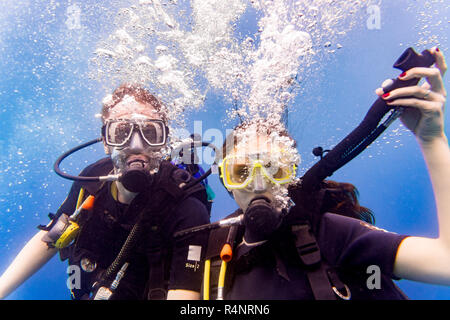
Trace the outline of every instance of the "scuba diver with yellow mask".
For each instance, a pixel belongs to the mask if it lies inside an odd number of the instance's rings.
[[[172,234],[177,230],[209,222],[205,189],[185,170],[179,168],[168,160],[168,131],[165,107],[145,89],[137,85],[123,84],[102,102],[102,137],[75,149],[103,140],[105,151],[109,156],[90,165],[81,172],[80,176],[71,176],[60,171],[59,164],[71,151],[58,159],[55,169],[60,175],[75,180],[68,196],[47,226],[41,226],[41,230],[25,246],[0,279],[0,297],[5,297],[34,273],[59,251],[62,261],[67,259],[73,273],[68,278],[73,299],[115,300],[120,299],[195,299],[199,297],[201,285],[202,268],[199,263],[208,237],[201,234],[193,234],[182,239],[173,239]]]
[[[224,219],[210,225],[208,249],[206,254],[203,299],[260,300],[262,299],[337,300],[407,299],[392,280],[400,278],[437,284],[450,285],[450,190],[450,152],[444,130],[444,109],[446,94],[442,79],[446,66],[442,53],[436,48],[429,51],[436,61],[436,67],[422,67],[410,68],[399,76],[399,81],[426,78],[425,85],[409,85],[389,91],[384,87],[376,90],[382,103],[403,108],[401,120],[414,134],[421,148],[433,186],[439,219],[439,237],[434,239],[401,235],[374,227],[372,211],[359,205],[354,185],[322,179],[333,172],[324,174],[314,183],[309,183],[314,179],[306,174],[300,179],[295,177],[299,158],[295,148],[295,144],[281,124],[274,125],[262,120],[253,120],[240,124],[227,139],[223,149],[223,159],[219,167],[221,181],[239,206],[238,210]],[[324,171],[324,165],[312,169],[315,176]],[[374,271],[377,278],[369,278]],[[178,235],[186,235],[187,230]]]

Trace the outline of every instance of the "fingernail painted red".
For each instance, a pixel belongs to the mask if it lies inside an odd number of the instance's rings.
[[[406,76],[406,72],[404,72],[400,74],[399,77],[405,77]]]
[[[385,98],[389,97],[390,93],[386,93],[381,96],[384,98]]]

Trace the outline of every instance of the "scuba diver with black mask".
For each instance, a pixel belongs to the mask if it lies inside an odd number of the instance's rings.
[[[5,297],[49,260],[58,250],[63,261],[67,259],[74,274],[70,275],[72,299],[114,300],[119,299],[197,299],[200,295],[202,267],[199,263],[208,237],[202,234],[193,234],[187,237],[175,239],[171,236],[178,230],[209,222],[209,213],[206,207],[206,191],[200,183],[191,183],[191,188],[180,188],[193,180],[188,172],[173,165],[168,159],[168,128],[163,105],[145,89],[139,86],[124,84],[103,100],[102,117],[102,140],[108,157],[91,164],[81,172],[80,177],[73,185],[68,196],[55,215],[51,216],[52,221],[29,241],[0,279],[0,296]],[[83,177],[106,176],[113,178],[97,181],[82,181]]]
[[[446,94],[442,79],[446,66],[443,55],[438,49],[430,49],[437,66],[412,68],[398,76],[401,81],[426,78],[424,85],[412,85],[386,92],[381,88],[375,92],[390,105],[403,106],[402,121],[414,134],[421,148],[433,186],[439,221],[439,238],[430,238],[401,235],[380,229],[373,225],[373,216],[370,210],[359,205],[356,188],[352,184],[323,180],[316,188],[308,190],[301,184],[306,181],[295,177],[299,158],[295,148],[295,143],[281,124],[274,124],[262,119],[243,122],[228,136],[223,148],[223,159],[219,167],[222,183],[238,204],[239,209],[224,219],[210,225],[210,236],[206,255],[203,299],[253,300],[272,299],[295,300],[336,300],[407,299],[392,280],[400,278],[450,286],[450,169],[450,152],[444,130],[444,110]]]

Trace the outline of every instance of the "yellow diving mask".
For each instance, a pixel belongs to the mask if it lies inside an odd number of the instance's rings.
[[[233,155],[225,157],[219,166],[221,175],[220,176],[226,189],[244,189],[251,183],[258,172],[268,179],[271,183],[279,185],[292,182],[296,175],[296,164],[284,158],[282,152],[277,154],[265,153],[261,153],[249,155]]]

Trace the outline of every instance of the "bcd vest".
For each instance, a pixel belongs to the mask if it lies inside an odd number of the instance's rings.
[[[367,274],[360,275],[342,270],[338,270],[327,262],[321,254],[316,238],[319,231],[320,220],[322,215],[318,209],[307,208],[299,206],[289,213],[279,230],[265,243],[255,247],[245,254],[232,259],[228,264],[225,282],[225,297],[234,280],[234,276],[239,273],[245,273],[258,264],[262,264],[269,259],[276,259],[276,267],[278,272],[282,277],[285,270],[281,256],[299,266],[305,272],[315,300],[348,300],[354,298],[366,298],[383,299],[382,295],[377,297],[377,292],[369,292],[366,284]],[[244,227],[240,226],[237,232],[230,232],[232,227],[211,230],[205,259],[210,260],[210,282],[212,286],[208,295],[213,299],[217,297],[217,283],[221,266],[220,251],[227,241],[234,249],[241,242],[244,232]],[[382,275],[385,289],[392,291],[397,298],[408,299],[387,276]],[[320,203],[326,191],[322,190],[315,194]],[[295,246],[296,255],[284,248]],[[239,210],[227,217],[237,216],[243,212]],[[231,240],[230,234],[235,235]]]
[[[128,280],[121,284],[121,291],[125,294],[114,298],[151,299],[165,299],[170,263],[171,249],[168,245],[170,235],[164,233],[161,229],[164,222],[183,200],[191,196],[195,197],[204,204],[208,204],[205,189],[198,183],[186,190],[179,187],[193,178],[184,170],[178,168],[168,161],[163,161],[156,175],[150,191],[138,194],[129,206],[123,205],[114,200],[111,194],[111,183],[96,184],[90,183],[83,186],[88,191],[85,195],[93,194],[96,199],[92,210],[79,218],[78,222],[81,229],[75,241],[69,247],[59,250],[62,261],[68,259],[69,265],[79,266],[81,271],[81,280],[80,287],[71,289],[74,299],[89,299],[98,287],[104,285],[109,286],[125,261],[130,264],[126,272]],[[85,174],[94,176],[109,173],[96,171]],[[101,171],[105,171],[110,167],[107,162]]]

